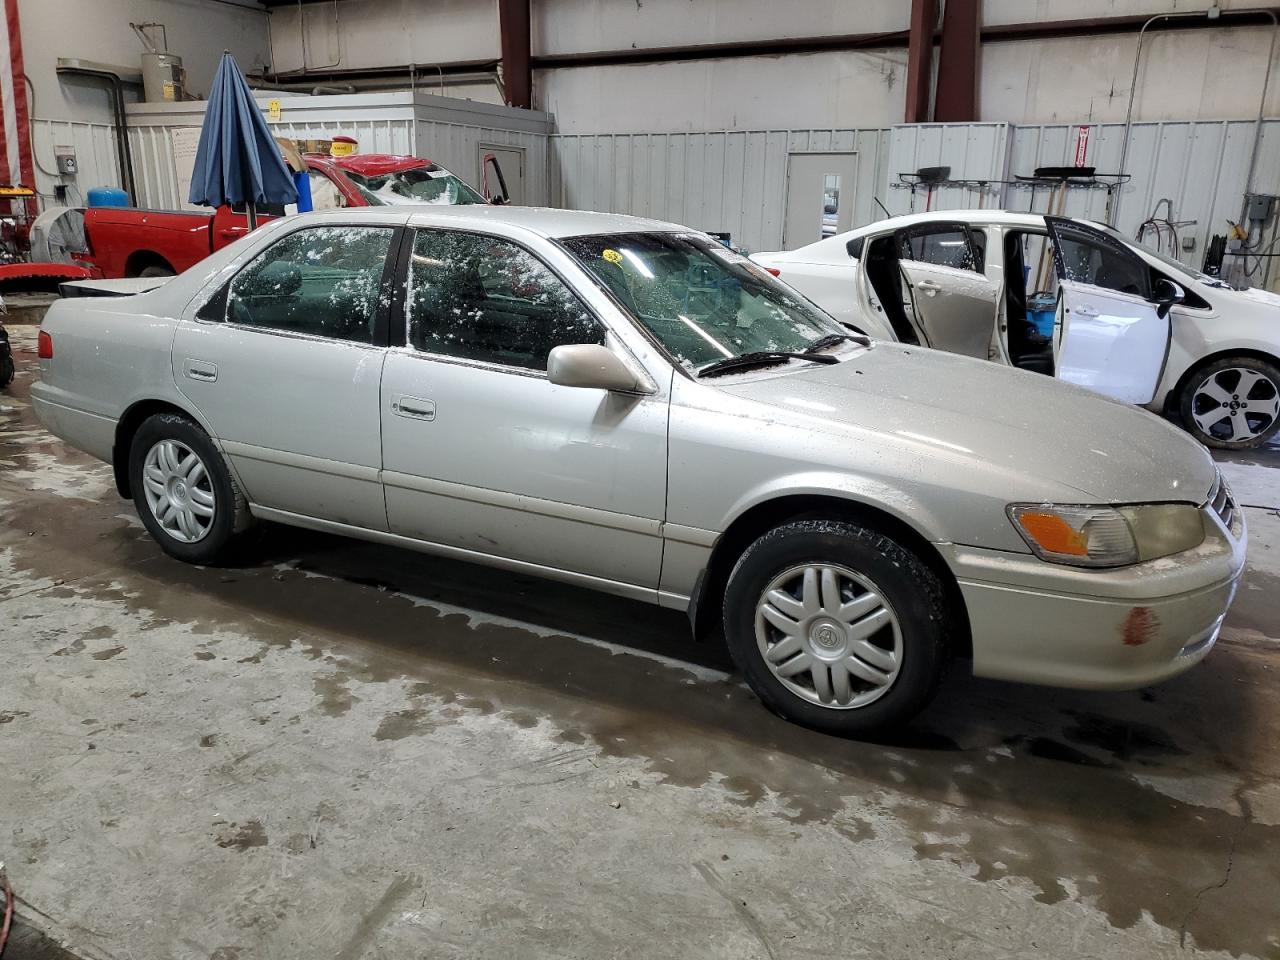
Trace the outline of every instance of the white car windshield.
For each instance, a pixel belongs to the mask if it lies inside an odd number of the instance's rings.
[[[587,236],[564,239],[563,244],[664,347],[686,367],[695,371],[721,360],[757,353],[801,352],[815,343],[849,335],[840,324],[778,282],[761,268],[702,234],[653,232]]]

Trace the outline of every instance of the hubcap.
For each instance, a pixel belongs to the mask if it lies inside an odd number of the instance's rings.
[[[215,516],[215,497],[211,479],[204,463],[196,453],[180,441],[168,439],[159,441],[148,452],[143,463],[143,480],[145,497],[153,515],[165,533],[176,540],[186,543],[198,542],[208,534]]]
[[[900,671],[902,655],[901,631],[895,612],[872,581],[847,567],[828,564],[805,564],[783,571],[766,586],[756,607],[755,631],[758,648],[769,670],[790,692],[812,703],[835,709],[851,709],[866,706],[888,692]]]
[[[1280,415],[1280,388],[1264,373],[1249,368],[1233,367],[1219,371],[1208,377],[1196,388],[1192,400],[1192,414],[1197,427],[1208,436],[1223,442],[1239,442],[1252,440],[1266,433]]]

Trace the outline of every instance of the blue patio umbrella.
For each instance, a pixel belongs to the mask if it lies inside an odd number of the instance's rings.
[[[224,52],[211,88],[194,165],[188,202],[214,207],[243,204],[247,207],[250,229],[256,227],[257,206],[296,203],[298,196],[293,177],[282,159],[280,151],[241,71],[229,52]]]

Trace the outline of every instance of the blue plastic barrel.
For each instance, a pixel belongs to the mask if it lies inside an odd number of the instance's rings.
[[[1033,295],[1027,299],[1027,318],[1034,325],[1041,336],[1048,337],[1053,337],[1056,315],[1057,299],[1056,295],[1041,292]]]
[[[87,201],[89,207],[127,207],[131,205],[127,193],[122,189],[111,187],[97,187],[87,190]]]

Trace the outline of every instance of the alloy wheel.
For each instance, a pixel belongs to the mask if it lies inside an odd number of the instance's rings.
[[[899,619],[878,588],[868,578],[846,567],[829,564],[811,563],[790,568],[774,578],[762,592],[755,611],[755,631],[758,648],[766,666],[788,691],[810,702],[833,709],[852,709],[866,706],[883,696],[892,686],[901,668],[903,646]]]
[[[1246,442],[1266,433],[1280,415],[1280,387],[1265,373],[1248,367],[1229,367],[1213,373],[1204,379],[1193,393],[1191,411],[1197,427],[1206,435],[1223,442]]]
[[[143,463],[143,481],[146,500],[154,517],[166,534],[179,542],[194,543],[203,539],[209,532],[215,517],[216,501],[211,478],[205,464],[191,448],[177,440],[165,439],[154,444],[148,452]]]

